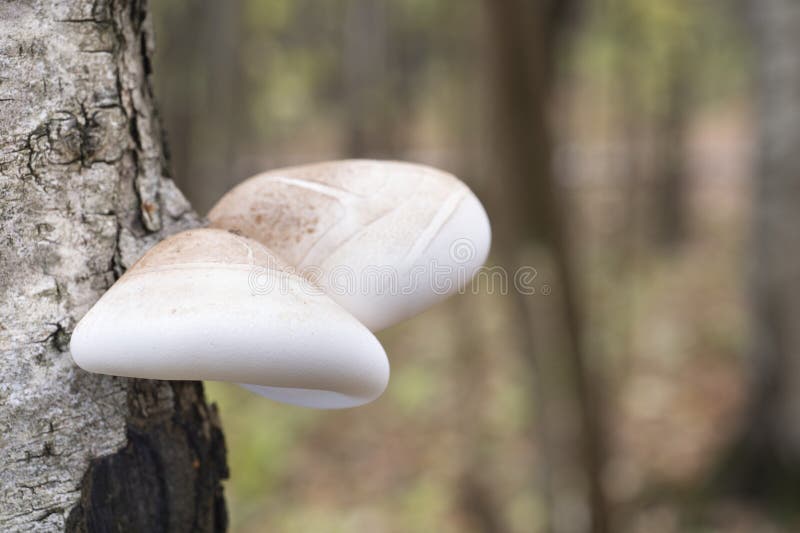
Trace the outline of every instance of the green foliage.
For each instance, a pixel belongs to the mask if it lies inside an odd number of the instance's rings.
[[[223,429],[231,428],[226,437],[229,453],[228,459],[231,473],[237,481],[232,487],[234,500],[245,502],[261,501],[265,493],[270,491],[283,480],[287,469],[291,468],[294,445],[313,424],[318,415],[317,411],[281,405],[266,400],[236,385],[216,382],[207,382],[206,389],[209,400],[224,406]]]
[[[714,1],[677,0],[671,1],[647,0],[599,0],[589,4],[586,26],[579,36],[576,52],[576,68],[592,83],[609,83],[615,92],[625,92],[621,99],[639,113],[662,113],[676,77],[682,77],[689,87],[695,105],[713,104],[720,99],[740,96],[746,88],[748,51],[733,3],[726,0]]]

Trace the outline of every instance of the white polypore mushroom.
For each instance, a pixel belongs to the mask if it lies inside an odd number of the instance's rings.
[[[129,377],[175,380],[215,380],[237,382],[275,400],[315,408],[343,408],[364,404],[380,396],[388,383],[389,367],[384,350],[370,331],[312,284],[290,272],[274,254],[255,241],[216,229],[197,229],[171,236],[151,249],[109,289],[79,323],[71,338],[72,357],[81,368],[93,372]]]
[[[273,170],[248,179],[230,191],[213,207],[208,216],[212,226],[230,230],[261,242],[319,285],[335,300],[373,331],[382,329],[416,314],[465,286],[486,259],[491,241],[490,224],[484,208],[468,187],[452,175],[423,165],[395,162],[363,160],[346,160]]]

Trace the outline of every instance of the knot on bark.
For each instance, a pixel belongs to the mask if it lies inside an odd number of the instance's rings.
[[[28,138],[29,160],[29,171],[36,176],[44,175],[49,167],[78,164],[83,167],[88,167],[97,162],[113,163],[120,159],[128,144],[127,131],[128,120],[121,106],[116,103],[100,103],[90,106],[80,105],[77,110],[61,110],[56,112],[30,134]]]

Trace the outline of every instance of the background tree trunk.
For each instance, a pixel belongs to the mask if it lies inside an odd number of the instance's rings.
[[[343,84],[346,107],[346,139],[342,152],[349,157],[386,157],[393,151],[390,140],[393,128],[386,88],[388,66],[389,24],[387,3],[368,0],[349,0],[345,5],[343,60]]]
[[[157,2],[152,7],[161,26],[157,26],[159,51],[155,62],[158,73],[164,72],[159,65],[170,68],[169,76],[156,76],[156,93],[163,110],[162,117],[167,126],[167,141],[173,178],[180,189],[190,197],[195,208],[202,213],[245,176],[239,175],[236,168],[235,147],[247,141],[247,115],[244,111],[247,99],[240,62],[242,51],[242,2],[238,0],[190,0],[179,2]]]
[[[583,337],[583,315],[568,230],[567,208],[553,169],[553,142],[548,113],[552,100],[561,41],[573,10],[578,8],[580,1],[510,0],[486,0],[491,41],[494,45],[497,135],[501,182],[497,187],[495,222],[498,247],[505,256],[504,263],[514,271],[529,265],[544,273],[549,265],[555,291],[550,296],[515,293],[518,327],[540,391],[537,399],[547,405],[537,405],[549,442],[540,443],[548,473],[544,477],[550,485],[545,489],[550,506],[547,530],[557,532],[590,531],[597,533],[609,531],[610,523],[603,485],[604,440],[598,394],[587,360]],[[533,251],[541,251],[533,261]]]
[[[0,488],[0,531],[224,531],[226,516],[220,480],[227,476],[224,443],[214,408],[205,404],[201,383],[133,380],[88,374],[75,367],[68,352],[70,334],[78,320],[99,297],[147,248],[172,233],[201,223],[167,175],[149,79],[152,34],[145,4],[135,0],[11,0],[0,3],[0,196],[2,200],[0,274]]]
[[[751,278],[751,311],[754,340],[751,361],[750,408],[740,443],[722,470],[723,486],[734,487],[746,496],[767,502],[795,505],[800,492],[800,380],[800,217],[800,66],[797,51],[800,47],[800,4],[792,0],[749,1],[755,35],[758,90],[759,151],[755,186]]]
[[[664,100],[665,109],[660,112],[656,120],[656,142],[654,167],[655,181],[652,200],[655,216],[654,241],[662,250],[673,251],[686,241],[690,230],[689,217],[689,185],[687,148],[689,133],[689,121],[691,117],[691,68],[686,58],[691,52],[684,52],[684,48],[671,54],[667,75],[669,80]]]

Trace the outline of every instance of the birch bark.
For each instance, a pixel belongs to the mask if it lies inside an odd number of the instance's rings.
[[[0,531],[224,531],[226,516],[220,480],[227,476],[224,442],[214,408],[205,404],[201,383],[133,380],[88,374],[75,367],[68,352],[71,330],[92,304],[146,249],[170,234],[202,223],[169,178],[149,77],[153,43],[146,3],[138,0],[5,0],[0,3],[0,373]]]

